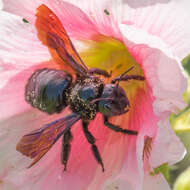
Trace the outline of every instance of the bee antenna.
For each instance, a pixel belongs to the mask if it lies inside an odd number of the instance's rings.
[[[121,78],[134,68],[134,66],[131,67],[122,74],[121,74],[119,78],[121,79]]]
[[[125,71],[125,72],[120,75],[118,80],[116,81],[118,81],[117,84],[116,88],[118,91],[118,88],[120,81],[124,75],[125,75],[135,67],[133,66],[131,67]]]

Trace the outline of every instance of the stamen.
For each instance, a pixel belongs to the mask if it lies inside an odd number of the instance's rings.
[[[152,138],[148,136],[145,136],[144,144],[143,153],[143,160],[148,159],[149,159],[151,150],[152,150]]]

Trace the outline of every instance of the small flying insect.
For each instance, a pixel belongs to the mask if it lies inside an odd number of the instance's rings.
[[[62,145],[61,161],[64,166],[65,171],[67,168],[67,163],[71,147],[72,134],[71,133],[71,128],[78,120],[82,120],[82,128],[87,140],[91,145],[92,152],[96,160],[101,166],[104,173],[104,166],[101,156],[95,143],[95,139],[88,129],[89,122],[93,120],[98,112],[102,114],[103,116],[105,126],[116,132],[120,132],[124,134],[133,135],[137,135],[137,131],[123,129],[109,122],[109,118],[113,116],[118,116],[128,112],[130,105],[129,101],[123,88],[119,84],[120,81],[127,81],[132,79],[136,80],[143,81],[145,77],[138,75],[127,75],[128,72],[134,68],[132,67],[116,78],[112,79],[111,84],[105,84],[98,76],[110,77],[111,74],[104,70],[95,68],[89,69],[87,67],[83,62],[72,43],[66,31],[57,17],[46,5],[43,4],[37,8],[36,19],[36,26],[39,38],[43,44],[47,46],[55,62],[63,65],[67,71],[46,68],[35,71],[30,78],[29,78],[25,88],[25,99],[31,106],[49,114],[59,113],[67,107],[69,107],[72,112],[71,114],[45,125],[38,129],[31,132],[31,133],[24,135],[18,143],[16,149],[23,154],[33,159],[34,159],[29,168],[35,164],[45,155],[61,136],[63,136]],[[75,80],[73,80],[72,71],[75,75]]]

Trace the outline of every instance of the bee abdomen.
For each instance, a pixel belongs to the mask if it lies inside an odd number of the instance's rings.
[[[53,69],[49,69],[45,68],[46,69],[42,69],[38,70],[32,74],[27,83],[25,90],[25,97],[26,101],[34,107],[37,108],[42,111],[52,114],[57,112],[58,113],[64,108],[67,106],[67,98],[70,91],[70,89],[72,82],[72,76],[63,71]]]

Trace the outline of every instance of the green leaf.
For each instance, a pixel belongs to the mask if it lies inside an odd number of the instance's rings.
[[[180,114],[176,116],[174,120],[172,121],[172,125],[173,129],[177,132],[190,132],[190,106],[187,107],[187,108],[183,110]]]
[[[184,68],[188,73],[190,76],[190,53],[189,55],[185,57],[182,61],[183,66]]]
[[[165,163],[161,165],[156,168],[152,168],[154,169],[151,171],[150,170],[150,175],[152,176],[159,175],[157,174],[162,173],[166,180],[168,181],[169,179],[169,167],[168,163]]]
[[[190,190],[190,168],[187,169],[181,174],[180,175],[177,179],[174,185],[174,190]]]
[[[183,97],[184,101],[189,105],[177,115],[173,114],[170,117],[170,122],[173,128],[176,132],[185,132],[190,131],[190,54],[182,60],[182,63],[184,68],[189,76],[188,77],[188,86],[187,90],[184,94]]]

